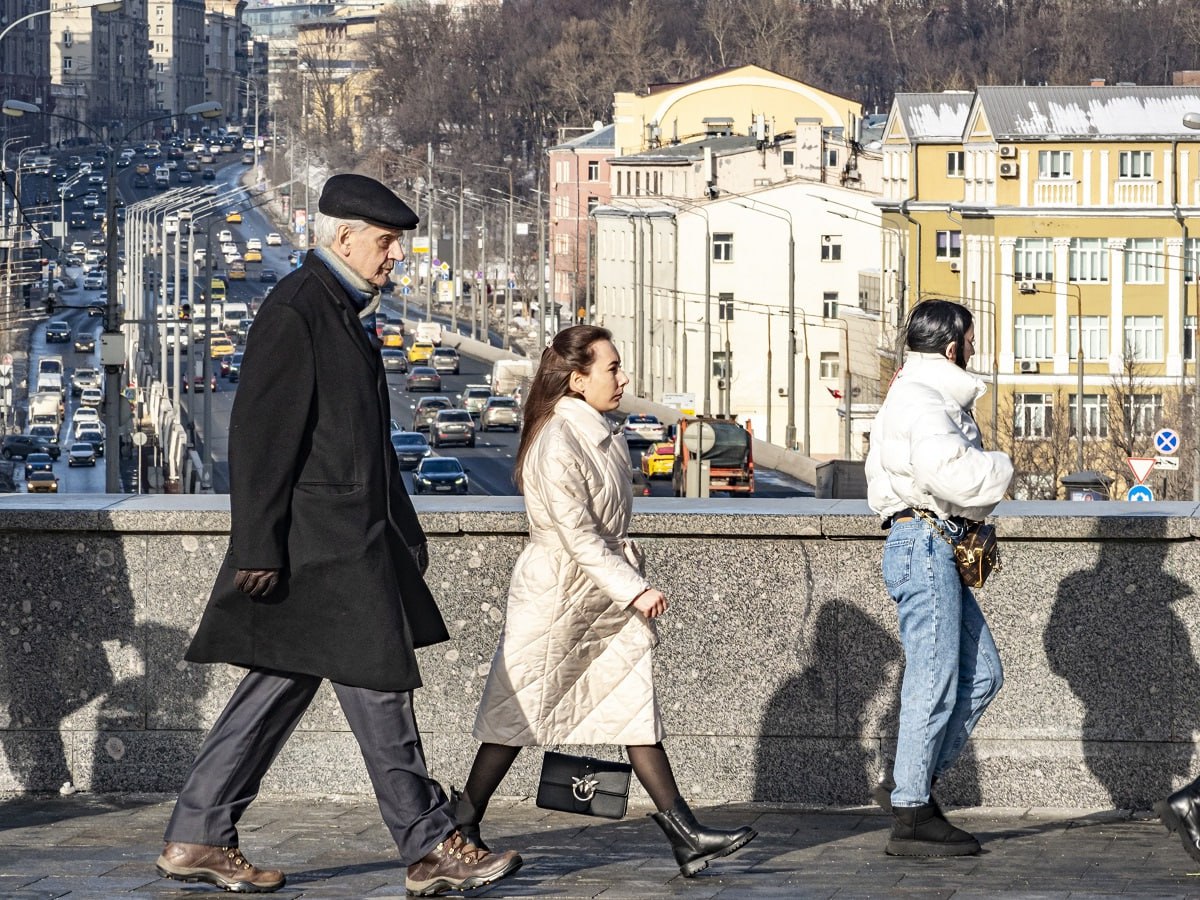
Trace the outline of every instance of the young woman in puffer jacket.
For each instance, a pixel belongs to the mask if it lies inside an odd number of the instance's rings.
[[[624,744],[632,767],[658,810],[651,816],[667,835],[683,875],[690,876],[748,843],[757,833],[750,827],[725,830],[699,824],[680,794],[662,740],[665,735],[656,696],[650,655],[658,640],[653,620],[667,609],[668,599],[645,579],[640,552],[627,535],[632,512],[629,450],[622,435],[614,432],[604,414],[617,410],[628,380],[608,329],[580,324],[557,333],[543,354],[526,399],[524,424],[515,465],[517,485],[524,496],[531,540],[516,562],[509,589],[505,622],[477,714],[473,735],[482,742],[462,793],[451,792],[460,829],[474,845],[486,849],[479,825],[492,796],[524,746]]]
[[[895,817],[886,851],[889,855],[930,857],[974,854],[981,849],[975,837],[949,823],[931,794],[932,785],[952,767],[980,718],[1003,684],[1002,666],[992,635],[971,590],[961,582],[950,545],[938,530],[955,540],[970,522],[983,520],[1006,493],[1014,470],[1007,454],[985,450],[971,409],[986,387],[965,369],[974,352],[974,330],[971,312],[959,303],[930,299],[914,307],[907,324],[906,357],[875,420],[866,467],[869,505],[889,531],[883,552],[882,573],[888,591],[896,605],[905,660],[894,775],[874,790],[875,800]]]

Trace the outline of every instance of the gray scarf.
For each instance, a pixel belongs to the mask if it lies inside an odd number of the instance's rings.
[[[348,266],[327,247],[318,247],[313,251],[317,256],[330,270],[347,291],[360,319],[365,320],[374,315],[381,303],[381,290],[372,284]]]

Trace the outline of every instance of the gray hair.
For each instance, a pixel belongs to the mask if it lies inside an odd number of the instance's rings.
[[[348,227],[351,232],[357,232],[369,227],[370,223],[359,219],[347,219],[339,218],[318,212],[314,217],[312,228],[315,245],[319,247],[331,247],[336,236],[339,226],[344,225]]]

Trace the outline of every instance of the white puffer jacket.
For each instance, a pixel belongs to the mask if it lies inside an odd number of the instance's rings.
[[[945,516],[960,516],[976,521],[984,519],[1004,496],[1013,474],[1012,462],[1004,452],[982,450],[980,432],[970,412],[974,404],[987,388],[979,379],[939,354],[910,353],[888,392],[871,431],[871,448],[866,461],[869,506],[885,520],[906,507],[933,510]]]

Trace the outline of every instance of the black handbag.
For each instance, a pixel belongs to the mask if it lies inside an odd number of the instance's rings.
[[[613,819],[622,819],[626,814],[632,767],[629,763],[610,761],[545,751],[535,804],[540,808]]]

